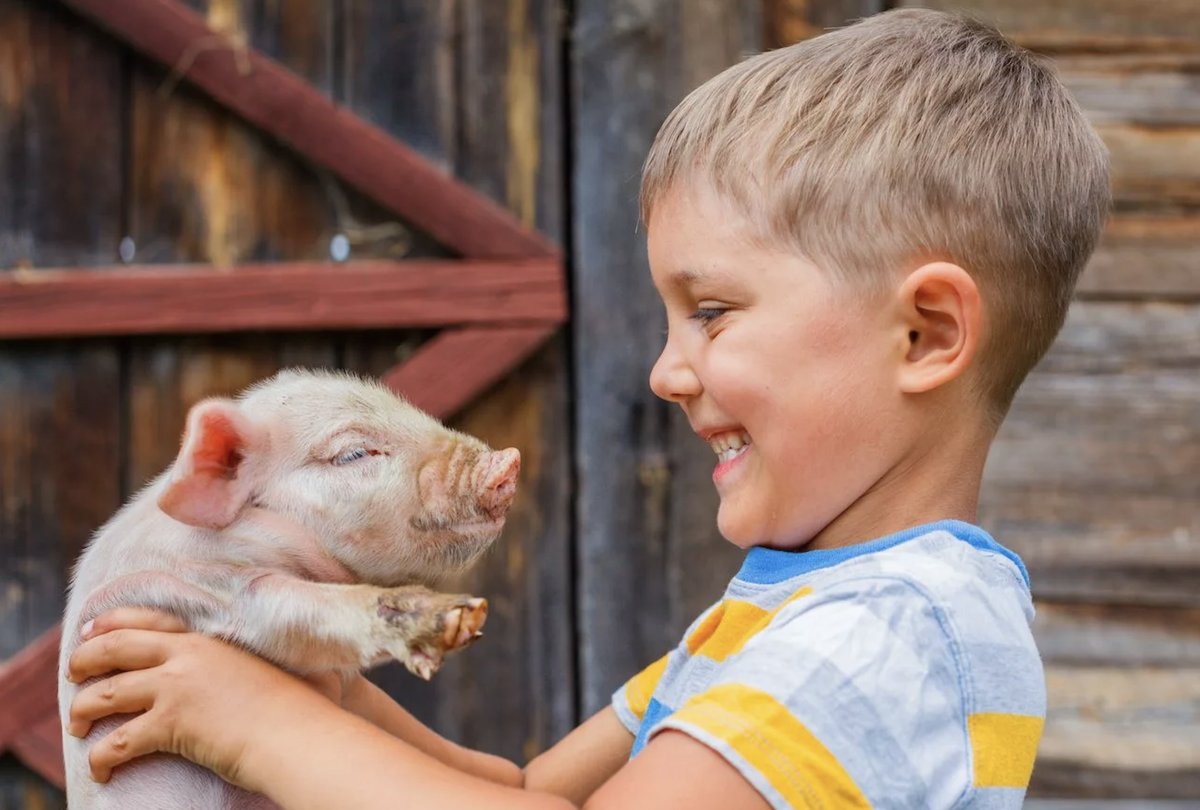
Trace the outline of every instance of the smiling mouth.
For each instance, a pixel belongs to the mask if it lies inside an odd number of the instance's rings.
[[[720,463],[724,464],[743,454],[751,444],[750,436],[745,431],[731,431],[709,438],[708,443],[716,454]]]

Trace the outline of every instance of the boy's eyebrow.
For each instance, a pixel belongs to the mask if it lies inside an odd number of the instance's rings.
[[[672,286],[689,287],[699,282],[709,280],[727,280],[733,278],[733,274],[723,270],[715,271],[705,271],[689,268],[677,268],[668,272],[667,281]]]

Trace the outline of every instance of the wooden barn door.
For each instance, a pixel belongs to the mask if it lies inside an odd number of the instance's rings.
[[[252,128],[189,85],[60,4],[46,0],[0,0],[0,273],[38,272],[38,268],[158,264],[328,261],[334,236],[343,236],[353,259],[449,256],[444,247]],[[379,332],[266,334],[6,342],[0,345],[0,661],[10,658],[59,620],[70,566],[92,530],[175,457],[186,410],[204,395],[231,393],[285,366],[338,367],[382,375],[429,339],[428,329]],[[562,123],[564,105],[559,8],[553,0],[288,0],[186,0],[213,28],[274,58],[327,95],[556,241],[565,231]],[[522,487],[500,548],[458,586],[490,595],[492,632],[504,641],[449,662],[435,683],[424,684],[390,667],[371,675],[432,726],[459,741],[521,761],[564,735],[575,719],[571,610],[567,392],[563,338],[555,338],[449,422],[498,446],[518,445],[523,453]],[[0,719],[0,810],[62,807],[61,792],[28,768],[36,762]]]

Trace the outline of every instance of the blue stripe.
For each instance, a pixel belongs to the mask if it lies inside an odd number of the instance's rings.
[[[645,745],[650,733],[657,724],[675,711],[652,697],[648,705],[642,721],[630,755],[631,760]]]
[[[936,531],[944,531],[978,549],[1002,555],[1015,564],[1028,587],[1030,583],[1029,575],[1023,563],[1016,554],[998,543],[982,528],[960,520],[942,520],[918,526],[864,543],[837,548],[806,551],[785,551],[754,546],[747,553],[736,578],[752,584],[773,585],[804,574],[834,566],[863,555],[879,552]]]

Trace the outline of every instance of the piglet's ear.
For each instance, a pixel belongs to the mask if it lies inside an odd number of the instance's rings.
[[[158,501],[159,508],[174,519],[192,526],[215,529],[224,528],[233,522],[249,498],[253,485],[247,480],[246,459],[262,449],[261,433],[230,399],[208,399],[194,406],[189,412],[181,450],[166,486]]]

